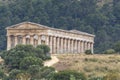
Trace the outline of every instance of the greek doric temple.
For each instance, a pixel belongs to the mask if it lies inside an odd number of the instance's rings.
[[[7,50],[8,50],[15,47],[18,44],[30,44],[34,46],[34,47],[38,46],[36,45],[45,44],[49,46],[50,48],[50,52],[51,54],[68,53],[83,53],[87,50],[91,50],[93,53],[94,39],[95,35],[90,34],[76,30],[65,30],[53,28],[39,24],[38,24],[31,22],[22,22],[24,23],[20,23],[15,25],[10,26],[6,28],[7,32]]]

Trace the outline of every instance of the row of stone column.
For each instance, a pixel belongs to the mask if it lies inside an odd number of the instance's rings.
[[[49,46],[51,51],[49,52],[54,54],[59,53],[83,53],[87,50],[91,50],[93,53],[93,43],[91,42],[80,40],[73,39],[61,37],[50,36],[46,35],[44,40],[43,38],[42,40],[42,37],[40,37],[44,35],[39,36],[38,37],[36,40],[34,36],[30,36],[26,35],[28,36],[19,36],[19,39],[18,36],[8,36],[8,40],[7,38],[8,44],[8,48],[7,48],[8,50],[14,47],[18,44],[30,44],[36,46],[40,44],[45,44]]]
[[[51,50],[50,53],[54,53],[52,54],[57,53],[83,53],[87,50],[91,50],[93,53],[93,44],[94,43],[85,41],[73,39],[58,37],[52,36],[48,36],[47,41],[47,45],[49,45]]]
[[[41,44],[41,39],[40,38],[36,39],[35,40],[34,36],[28,36],[30,37],[22,36],[17,36],[11,35],[13,36],[7,36],[7,48],[8,50],[14,47],[18,44],[30,44],[34,46],[38,46],[36,45]]]

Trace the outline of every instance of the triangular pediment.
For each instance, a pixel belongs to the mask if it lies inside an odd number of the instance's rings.
[[[24,23],[20,23],[6,28],[9,29],[48,29],[49,27],[35,23],[29,22],[22,22]]]

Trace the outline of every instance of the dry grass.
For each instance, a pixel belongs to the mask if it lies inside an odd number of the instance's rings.
[[[59,71],[68,69],[70,70],[74,70],[78,71],[83,72],[89,77],[95,77],[99,76],[100,77],[106,75],[107,73],[116,72],[120,73],[120,55],[85,55],[75,54],[77,55],[69,54],[61,54],[63,55],[59,54],[61,55],[56,55],[59,59],[60,60],[57,64],[56,63],[53,67]]]

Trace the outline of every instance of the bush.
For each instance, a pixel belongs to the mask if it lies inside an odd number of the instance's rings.
[[[90,78],[89,80],[104,80],[103,77],[92,77],[94,78]]]
[[[31,45],[17,45],[16,47],[8,51],[5,51],[1,52],[0,56],[2,56],[3,60],[4,58],[5,64],[9,69],[20,69],[20,64],[22,60],[26,57],[30,57],[30,56],[42,59],[42,60],[46,60],[50,59],[50,56],[47,56],[46,53],[48,53],[50,49],[49,48],[49,47],[45,45],[40,45],[36,47],[38,48],[35,48]]]
[[[87,50],[86,49],[85,54],[90,55],[88,54],[92,54],[92,51],[91,50]]]
[[[40,58],[34,57],[33,57],[29,56],[31,57],[26,57],[22,60],[20,64],[20,68],[24,70],[28,69],[30,66],[35,65],[39,65],[40,67],[43,66],[43,62]]]
[[[114,50],[119,53],[120,53],[120,41],[119,41],[115,43],[114,46]]]
[[[73,71],[67,70],[69,71],[62,71],[54,74],[52,78],[52,80],[70,80],[71,76],[72,74],[76,80],[87,80],[86,77],[83,73],[75,72],[77,71]]]
[[[47,54],[49,53],[50,49],[47,45],[38,45],[37,48],[43,49],[44,53]]]
[[[115,52],[115,50],[113,49],[109,49],[105,51],[104,54],[114,54]]]
[[[18,74],[22,72],[21,70],[13,69],[9,74],[9,80],[15,80],[16,79]]]
[[[0,69],[0,79],[2,79],[6,77],[6,76],[3,71],[3,70]]]

